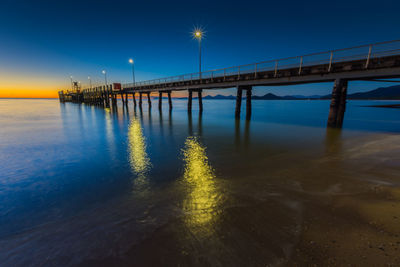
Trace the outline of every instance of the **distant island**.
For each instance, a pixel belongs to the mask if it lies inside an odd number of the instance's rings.
[[[347,99],[356,100],[400,100],[400,85],[394,85],[396,86],[385,87],[381,87],[370,91],[348,94]],[[308,96],[298,95],[278,96],[272,93],[268,93],[263,96],[252,96],[252,99],[257,100],[327,100],[331,99],[331,94],[322,96],[320,95],[314,95]],[[236,99],[236,96],[230,95],[229,96],[219,95],[213,96],[207,95],[202,99],[215,100],[231,100]]]

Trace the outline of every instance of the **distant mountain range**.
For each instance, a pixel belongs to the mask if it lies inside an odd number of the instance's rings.
[[[400,85],[394,85],[396,86],[385,87],[381,87],[371,91],[363,92],[348,94],[347,98],[355,100],[400,100]],[[257,100],[318,100],[322,100],[331,99],[331,94],[323,96],[317,95],[306,96],[300,95],[277,96],[276,94],[268,93],[263,96],[252,96],[252,99]],[[227,96],[221,95],[211,96],[207,95],[203,99],[215,100],[232,99],[236,99],[236,96],[231,95]]]
[[[400,85],[394,85],[396,86],[385,87],[381,87],[371,91],[348,94],[347,98],[349,99],[360,100],[400,100]],[[332,94],[321,97],[321,99],[331,99],[331,95]]]

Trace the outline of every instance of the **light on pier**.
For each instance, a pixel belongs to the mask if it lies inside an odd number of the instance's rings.
[[[193,37],[198,40],[199,44],[199,76],[201,80],[201,41],[203,37],[204,33],[205,32],[201,29],[203,28],[195,28],[193,32]]]
[[[131,57],[131,59],[129,59],[129,63],[132,64],[132,72],[133,86],[135,86],[135,78],[134,65],[134,61]]]

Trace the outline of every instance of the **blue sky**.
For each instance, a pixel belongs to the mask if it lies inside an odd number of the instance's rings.
[[[399,29],[400,19],[399,13],[400,1],[312,1],[108,1],[48,1],[2,0],[0,12],[0,74],[1,79],[15,79],[18,75],[30,77],[35,84],[42,81],[51,83],[55,90],[69,85],[69,75],[85,83],[89,74],[97,83],[102,81],[101,70],[106,69],[111,81],[131,82],[131,70],[127,59],[134,58],[137,77],[137,81],[187,73],[196,72],[198,64],[198,49],[196,41],[191,39],[191,31],[196,26],[202,26],[206,31],[206,37],[203,42],[203,70],[212,69],[322,51],[396,39],[400,39]],[[329,94],[332,84],[315,84],[288,87],[256,88],[256,94],[274,92],[281,95],[288,94]],[[350,84],[350,92],[373,89],[379,86],[388,86],[393,84],[358,82]],[[233,90],[225,90],[225,94],[233,93]]]

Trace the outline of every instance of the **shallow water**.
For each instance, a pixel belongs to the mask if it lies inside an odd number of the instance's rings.
[[[167,102],[160,114],[154,102],[151,111],[144,102],[142,111],[134,110],[131,101],[128,109],[119,106],[117,110],[67,103],[62,105],[56,100],[4,100],[0,101],[0,262],[5,266],[47,265],[51,266],[70,265],[154,265],[161,266],[194,265],[233,266],[306,265],[310,262],[323,264],[398,263],[400,212],[400,109],[363,107],[367,105],[397,103],[392,101],[349,101],[346,111],[343,130],[326,130],[330,101],[253,101],[253,116],[251,121],[234,121],[234,100],[204,100],[204,113],[199,117],[195,103],[192,115],[187,114],[185,100],[173,100],[173,112],[168,112]]]

